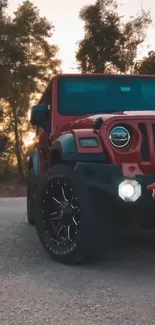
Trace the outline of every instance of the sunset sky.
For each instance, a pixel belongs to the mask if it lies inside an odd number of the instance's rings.
[[[64,72],[75,72],[76,70],[75,52],[77,47],[75,43],[83,37],[83,24],[78,17],[80,8],[84,5],[92,4],[96,1],[93,0],[35,0],[31,1],[40,9],[40,16],[46,16],[49,21],[53,22],[55,28],[55,32],[53,37],[52,42],[57,44],[60,49],[59,55],[63,63],[62,67]],[[145,43],[139,51],[139,57],[147,54],[149,50],[155,49],[155,0],[118,0],[123,3],[120,8],[120,13],[124,15],[127,20],[131,15],[135,16],[140,9],[141,4],[145,9],[150,9],[153,20],[153,25],[149,29],[147,38]],[[20,0],[10,0],[9,10],[10,14],[14,12],[18,5],[23,2]]]

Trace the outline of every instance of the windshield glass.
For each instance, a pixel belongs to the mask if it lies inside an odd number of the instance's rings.
[[[78,76],[69,76],[63,77],[59,79],[58,88],[58,94],[59,92],[58,101],[58,105],[60,114],[65,115],[72,115],[78,116],[105,113],[117,111],[126,111],[155,110],[155,78],[151,77],[145,77],[135,76],[137,77],[129,76],[82,76]]]

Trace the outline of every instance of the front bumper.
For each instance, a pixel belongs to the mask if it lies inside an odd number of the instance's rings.
[[[96,163],[89,163],[77,162],[74,169],[78,176],[78,178],[81,182],[90,187],[100,190],[109,195],[115,199],[120,201],[120,204],[122,201],[126,204],[119,196],[119,184],[125,180],[129,179],[130,180],[136,180],[141,186],[141,196],[134,202],[128,204],[145,205],[154,205],[155,203],[152,197],[152,193],[147,188],[147,186],[155,181],[155,174],[147,175],[138,175],[133,178],[126,177],[123,175],[121,167],[115,165]]]

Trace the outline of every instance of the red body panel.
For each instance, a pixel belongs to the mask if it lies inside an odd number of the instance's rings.
[[[105,152],[107,155],[111,164],[116,164],[122,166],[122,168],[124,175],[133,177],[137,174],[148,174],[155,173],[155,150],[154,137],[152,129],[152,124],[155,123],[155,112],[142,111],[138,112],[119,112],[111,114],[103,114],[85,117],[69,116],[63,116],[59,114],[57,105],[58,91],[57,83],[59,76],[57,76],[51,81],[41,99],[39,103],[46,103],[46,94],[51,88],[52,100],[52,119],[51,123],[52,127],[52,132],[49,139],[52,141],[63,133],[70,132],[74,134],[77,142],[78,152],[83,152],[87,153],[92,152],[96,153]],[[133,138],[129,145],[123,149],[118,149],[112,146],[109,140],[109,132],[115,124],[125,123],[131,126],[133,130]],[[148,162],[141,161],[141,152],[142,138],[138,127],[138,123],[145,123],[148,135],[150,158]],[[88,137],[93,135],[99,138],[99,147],[95,148],[80,148],[78,141],[79,137]],[[99,132],[93,129],[93,123],[98,117],[102,117],[104,122]],[[47,134],[40,137],[39,144],[48,142]],[[44,169],[43,157],[41,157],[41,173]],[[119,78],[119,75],[113,75],[114,78]],[[150,76],[140,75],[143,77],[149,78]],[[86,75],[90,78],[95,75]],[[77,79],[78,75],[76,75]]]

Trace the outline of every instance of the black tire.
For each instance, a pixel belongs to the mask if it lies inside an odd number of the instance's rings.
[[[27,220],[30,225],[35,225],[35,213],[36,195],[36,177],[34,176],[33,169],[31,169],[28,174],[27,192]]]
[[[110,211],[110,204],[107,204],[107,199],[103,200],[102,194],[90,189],[79,182],[77,175],[71,166],[62,164],[51,167],[45,176],[41,180],[37,195],[37,202],[36,206],[37,210],[36,227],[39,237],[45,249],[47,250],[51,257],[60,262],[67,264],[72,264],[90,262],[97,259],[105,252],[107,253],[114,239],[114,230],[116,234],[116,229],[114,226],[114,220]],[[59,193],[62,197],[62,201],[56,197]],[[69,201],[64,201],[64,194]],[[64,240],[66,232],[67,236],[66,241]],[[61,227],[61,230],[57,228],[60,223],[59,228]],[[64,234],[60,233],[64,230]],[[72,206],[72,213],[70,209]]]

